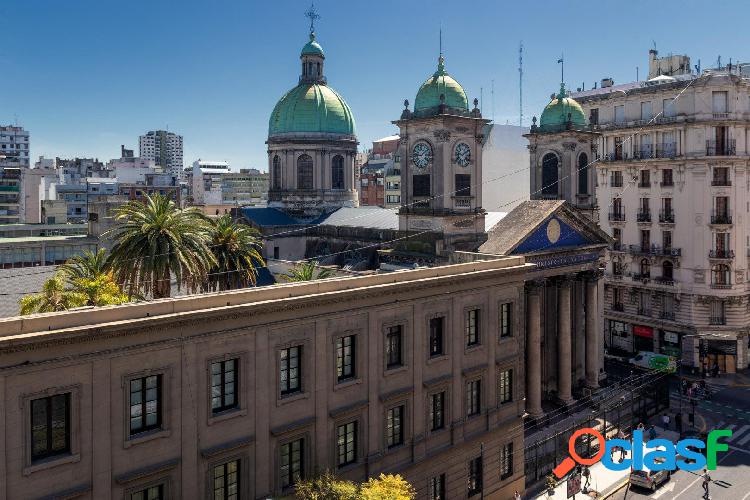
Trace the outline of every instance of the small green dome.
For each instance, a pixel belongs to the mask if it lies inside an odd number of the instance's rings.
[[[441,104],[440,96],[444,95],[444,104],[449,108],[455,108],[464,111],[468,111],[468,100],[465,92],[462,86],[448,74],[445,70],[443,57],[441,55],[439,59],[438,69],[434,74],[423,83],[418,92],[415,100],[414,109],[415,112],[437,107]]]
[[[540,118],[540,126],[542,129],[547,128],[560,128],[565,126],[568,121],[569,114],[571,123],[574,128],[586,128],[587,122],[584,111],[578,102],[571,98],[566,96],[564,84],[561,84],[560,93],[550,101],[543,111]]]
[[[347,135],[355,135],[355,122],[350,108],[343,98],[333,89],[322,83],[301,83],[283,96],[276,105],[269,120],[269,136],[287,133],[331,133]]]
[[[309,41],[303,48],[301,52],[301,57],[306,55],[310,55],[319,56],[325,58],[323,50],[321,46],[315,39],[315,33],[311,32]]]

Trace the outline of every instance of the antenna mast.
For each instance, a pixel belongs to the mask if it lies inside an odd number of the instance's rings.
[[[519,45],[519,65],[518,69],[519,73],[519,126],[523,127],[523,42],[521,41]]]
[[[491,82],[491,90],[492,110],[492,119],[494,123],[495,115],[495,109],[494,90],[494,78]]]

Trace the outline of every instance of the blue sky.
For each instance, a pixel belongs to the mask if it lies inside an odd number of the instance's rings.
[[[197,158],[229,160],[233,168],[252,167],[266,168],[265,140],[269,113],[280,96],[297,83],[298,56],[308,34],[307,0],[207,0],[4,0],[0,4],[3,40],[0,47],[0,124],[18,123],[32,132],[32,156],[94,156],[105,160],[119,155],[120,143],[137,150],[137,136],[147,130],[167,127],[184,136],[186,165]],[[647,53],[654,39],[661,54],[685,53],[705,67],[714,63],[719,53],[724,61],[750,60],[750,37],[742,21],[749,9],[744,1],[723,1],[708,18],[707,2],[687,1],[574,2],[516,1],[317,0],[316,7],[322,17],[315,28],[326,55],[328,83],[344,96],[355,114],[361,147],[396,130],[389,122],[400,115],[404,98],[412,102],[419,85],[436,67],[439,28],[442,23],[446,68],[465,88],[471,100],[483,93],[484,116],[492,117],[491,85],[494,79],[494,115],[497,123],[518,123],[518,43],[524,41],[524,115],[537,115],[560,83],[558,59],[564,52],[566,80],[573,88],[611,76],[617,83],[635,80],[637,65],[643,78],[647,71]]]

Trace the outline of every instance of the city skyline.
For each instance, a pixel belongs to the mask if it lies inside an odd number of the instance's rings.
[[[0,58],[8,74],[22,75],[6,81],[0,102],[0,123],[18,123],[32,134],[31,162],[40,156],[116,158],[121,144],[136,150],[138,136],[149,130],[166,129],[185,136],[185,165],[198,158],[228,161],[234,170],[250,167],[267,170],[265,144],[269,114],[277,100],[296,83],[299,71],[298,54],[308,34],[307,1],[288,1],[270,5],[229,5],[207,12],[194,2],[183,2],[179,11],[158,5],[120,13],[94,2],[80,1],[65,7],[38,2],[10,2],[4,7],[37,27],[35,38],[23,37],[22,25],[9,25],[9,41],[0,52]],[[655,41],[661,53],[685,53],[694,65],[713,66],[719,53],[725,63],[741,54],[722,53],[724,48],[746,45],[746,35],[728,30],[720,40],[696,40],[689,31],[666,24],[656,29],[636,23],[640,9],[625,9],[619,19],[629,35],[591,44],[597,34],[586,26],[599,26],[597,14],[586,8],[542,10],[531,6],[480,4],[461,17],[447,15],[449,3],[439,1],[427,9],[417,4],[382,3],[376,11],[359,4],[343,11],[334,1],[318,1],[317,36],[326,53],[326,73],[332,86],[343,95],[353,110],[361,149],[369,148],[371,141],[397,131],[390,121],[399,117],[404,98],[413,103],[417,88],[436,68],[440,26],[447,69],[467,90],[469,99],[482,97],[483,115],[500,124],[518,124],[518,42],[524,40],[524,126],[537,116],[559,84],[560,66],[557,61],[564,53],[567,85],[574,90],[585,83],[586,89],[607,76],[619,83],[635,80],[637,65],[642,80],[647,72],[647,52]],[[674,4],[649,5],[650,16],[671,16]],[[84,31],[102,24],[116,31],[93,39]],[[682,8],[683,26],[699,15]],[[120,36],[112,19],[115,14],[126,36]]]

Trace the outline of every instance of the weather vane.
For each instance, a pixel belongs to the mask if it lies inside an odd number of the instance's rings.
[[[310,20],[310,34],[314,33],[314,24],[315,20],[320,19],[321,16],[315,11],[314,1],[311,5],[310,9],[305,13],[305,17],[308,17]]]

